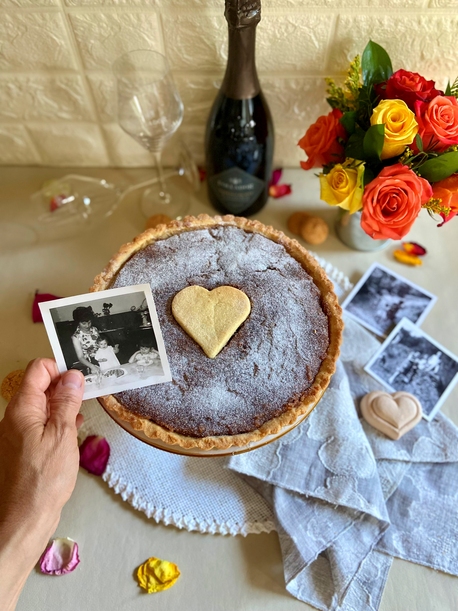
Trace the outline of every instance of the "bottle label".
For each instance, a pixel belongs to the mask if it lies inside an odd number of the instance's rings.
[[[239,214],[250,207],[257,199],[265,187],[265,182],[255,176],[251,175],[237,167],[234,167],[215,175],[209,179],[209,185],[215,196],[227,210],[234,214]]]

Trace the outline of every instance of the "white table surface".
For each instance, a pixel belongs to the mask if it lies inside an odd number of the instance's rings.
[[[74,573],[58,578],[51,578],[34,571],[28,580],[18,605],[18,611],[103,611],[157,609],[172,611],[304,611],[312,608],[291,597],[285,589],[279,544],[275,533],[240,537],[205,535],[155,523],[123,501],[102,480],[81,470],[73,496],[64,510],[55,536],[69,536],[80,544],[82,562]],[[121,245],[143,230],[144,220],[138,207],[138,194],[133,193],[104,225],[90,233],[63,243],[45,244],[29,249],[0,255],[0,336],[2,340],[0,379],[12,370],[24,367],[31,358],[52,355],[43,325],[31,323],[31,307],[35,289],[66,297],[86,292],[94,277]],[[332,229],[328,240],[313,250],[342,270],[354,283],[373,261],[377,261],[421,285],[438,296],[438,301],[422,325],[423,329],[452,352],[458,353],[458,288],[456,266],[458,259],[458,220],[454,220],[439,230],[424,211],[408,238],[425,246],[429,252],[421,269],[398,264],[392,257],[393,246],[375,254],[351,251],[337,240]],[[458,607],[458,579],[411,563],[395,559],[381,604],[380,611],[455,611]],[[282,181],[293,183],[293,195],[272,201],[255,217],[287,233],[286,222],[290,213],[297,209],[314,210],[332,225],[335,211],[319,201],[317,179],[312,172],[286,170]],[[63,168],[0,168],[0,215],[16,209],[26,213],[30,194],[38,189],[45,180],[62,176],[71,171]],[[182,574],[176,585],[166,592],[148,596],[141,591],[134,578],[134,569],[152,554],[177,563]],[[138,182],[150,177],[149,169],[122,170],[104,169],[73,169],[75,173],[104,178],[114,182]],[[442,406],[442,411],[458,424],[457,387]],[[191,213],[212,212],[203,189],[191,209]],[[6,405],[0,398],[0,417]]]

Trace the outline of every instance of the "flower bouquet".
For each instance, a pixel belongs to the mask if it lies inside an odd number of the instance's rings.
[[[361,57],[357,56],[351,64],[343,87],[338,87],[332,79],[327,79],[327,101],[333,110],[328,115],[319,117],[309,128],[298,144],[308,156],[308,160],[301,163],[302,168],[323,167],[320,176],[321,198],[328,204],[342,208],[351,214],[361,210],[361,228],[373,239],[401,239],[408,233],[423,207],[433,216],[441,216],[440,227],[458,213],[458,78],[442,92],[419,74],[401,70],[393,73],[391,61],[386,51],[379,45],[370,40]]]

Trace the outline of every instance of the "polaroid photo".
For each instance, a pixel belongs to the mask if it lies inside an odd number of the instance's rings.
[[[63,372],[69,369],[79,369],[85,376],[85,390],[83,398],[87,399],[151,385],[170,382],[172,378],[151,290],[149,284],[142,284],[64,298],[39,304],[43,319],[59,371]]]
[[[427,421],[431,421],[458,380],[458,358],[426,334],[408,319],[404,318],[398,324],[366,366],[365,370],[392,391],[406,391],[416,396],[422,405],[423,416]]]
[[[374,263],[367,271],[342,303],[342,308],[354,319],[362,325],[379,336],[386,337],[402,318],[406,318],[416,325],[420,325],[430,311],[437,299],[434,295],[378,263]]]

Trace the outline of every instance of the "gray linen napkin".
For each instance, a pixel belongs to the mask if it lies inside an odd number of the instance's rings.
[[[458,429],[441,413],[430,424],[423,420],[399,440],[392,441],[360,419],[358,405],[363,394],[383,387],[362,370],[380,343],[351,319],[347,319],[342,352],[335,374],[319,405],[305,422],[279,441],[249,453],[231,457],[229,466],[261,493],[273,509],[282,550],[286,588],[293,596],[319,609],[333,611],[377,611],[394,556],[458,575],[458,548],[455,544],[458,534]]]

